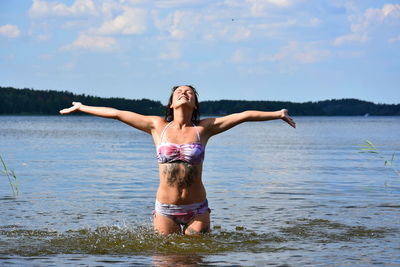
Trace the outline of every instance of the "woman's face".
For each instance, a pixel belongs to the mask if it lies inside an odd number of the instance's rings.
[[[194,109],[196,109],[196,96],[192,89],[190,87],[186,86],[179,86],[173,93],[173,97],[172,101],[171,108],[175,108],[180,106],[183,105],[187,105],[193,108]]]

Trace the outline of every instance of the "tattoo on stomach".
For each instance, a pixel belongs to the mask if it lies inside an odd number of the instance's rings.
[[[191,186],[198,175],[198,166],[193,165],[183,162],[176,162],[174,163],[169,163],[164,167],[163,172],[167,177],[167,182],[169,186],[177,186],[180,188],[187,188]]]

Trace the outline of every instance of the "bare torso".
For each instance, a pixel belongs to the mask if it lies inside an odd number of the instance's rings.
[[[173,204],[180,205],[196,203],[204,201],[206,197],[206,192],[202,182],[202,165],[193,165],[183,162],[172,162],[174,163],[159,164],[160,182],[157,194],[157,198],[159,202],[167,204]]]
[[[159,171],[160,183],[157,192],[157,200],[162,203],[167,204],[171,204],[182,205],[203,202],[206,198],[206,192],[202,180],[202,164],[191,164],[181,161],[174,161],[176,162],[159,164]],[[173,127],[169,127],[168,132],[162,141],[166,141],[178,144],[184,144],[197,142],[197,134],[194,126],[181,130],[174,129]],[[160,141],[161,134],[167,123],[163,122],[156,128],[158,128],[153,136],[154,142],[157,147],[161,140]],[[202,126],[197,126],[197,130],[199,131],[201,137],[201,141],[204,147],[207,139],[202,136],[201,135],[204,130]]]

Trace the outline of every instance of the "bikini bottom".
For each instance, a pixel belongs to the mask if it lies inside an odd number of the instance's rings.
[[[156,212],[171,219],[176,223],[184,226],[191,222],[197,215],[205,214],[207,212],[211,212],[208,206],[208,202],[207,199],[201,203],[197,203],[185,205],[164,204],[156,200],[155,205],[155,212]]]

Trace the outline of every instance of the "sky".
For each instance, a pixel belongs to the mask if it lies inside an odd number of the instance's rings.
[[[121,97],[131,99],[146,99],[159,100],[165,105],[173,85],[190,84],[198,89],[201,101],[226,99],[263,100],[302,102],[331,99],[354,98],[379,103],[400,104],[400,1],[358,0],[149,0],[0,0],[0,86],[63,91],[105,97]]]

